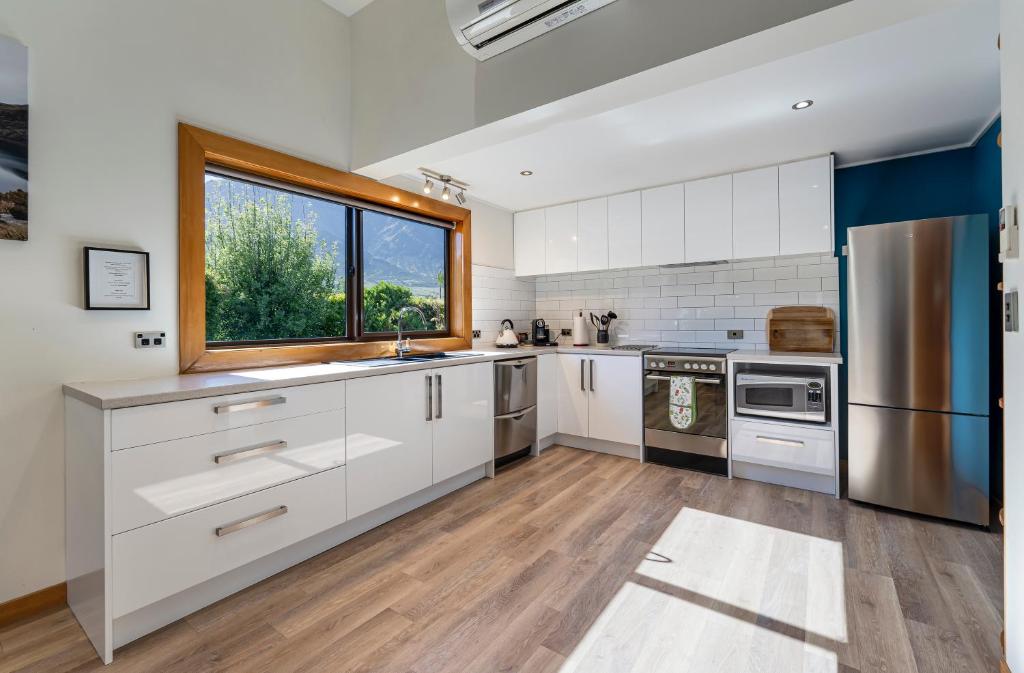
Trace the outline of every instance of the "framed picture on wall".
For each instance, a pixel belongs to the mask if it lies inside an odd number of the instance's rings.
[[[26,46],[8,37],[0,36],[0,240],[27,241],[28,235],[28,53]]]
[[[90,247],[84,247],[85,306],[86,310],[150,310],[150,289],[149,252]]]

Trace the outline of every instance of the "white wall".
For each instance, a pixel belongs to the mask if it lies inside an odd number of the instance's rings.
[[[1012,671],[1024,672],[1024,553],[1024,494],[1020,486],[1024,478],[1024,332],[1004,334],[1004,502],[1006,525],[1004,560],[1007,661]],[[1017,206],[1019,219],[1024,213],[1024,148],[1024,27],[1024,4],[1019,0],[1001,0],[1002,158],[1003,203]],[[1003,264],[1004,288],[1024,292],[1024,259]]]
[[[30,230],[28,243],[0,241],[0,602],[64,580],[62,383],[69,380],[132,378],[173,373],[177,371],[177,176],[176,121],[183,120],[343,169],[349,167],[349,20],[318,0],[0,0],[0,33],[19,39],[30,48]],[[134,247],[151,251],[152,310],[148,312],[87,312],[82,310],[81,247],[90,244]],[[166,330],[170,338],[166,350],[134,351],[131,334],[138,329]]]

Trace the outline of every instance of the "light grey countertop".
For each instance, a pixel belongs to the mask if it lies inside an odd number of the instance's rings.
[[[811,353],[745,350],[737,350],[727,355],[728,361],[743,362],[773,362],[795,364],[842,364],[843,360],[841,353],[823,353],[817,352]]]
[[[218,372],[177,375],[143,379],[99,382],[79,382],[64,384],[63,389],[65,394],[102,409],[117,409],[231,394],[247,393],[278,388],[335,381],[407,371],[413,371],[536,355],[553,352],[631,356],[636,357],[641,354],[636,351],[616,351],[607,346],[578,347],[566,346],[498,348],[492,346],[465,351],[463,357],[421,362],[403,362],[382,366],[364,366],[358,362],[317,364]]]

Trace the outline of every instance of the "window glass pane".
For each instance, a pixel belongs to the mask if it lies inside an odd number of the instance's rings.
[[[424,314],[425,323],[416,312],[409,312],[403,317],[402,330],[415,331],[444,331],[446,327],[446,283],[445,270],[447,231],[441,228],[383,213],[364,211],[362,230],[363,252],[363,287],[364,333],[396,332],[398,312],[404,306],[415,306]]]
[[[304,339],[347,335],[345,286],[347,218],[348,207],[335,202],[207,173],[206,178],[206,332],[207,342]]]

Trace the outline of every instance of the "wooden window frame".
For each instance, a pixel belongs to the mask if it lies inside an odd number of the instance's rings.
[[[383,184],[374,180],[295,157],[183,123],[178,124],[179,164],[179,369],[181,373],[192,373],[313,363],[337,360],[356,360],[393,354],[393,345],[384,335],[374,340],[319,343],[297,343],[209,348],[206,341],[205,252],[205,175],[207,166],[219,166],[260,177],[452,223],[448,254],[448,290],[449,296],[448,335],[413,339],[413,351],[445,351],[472,348],[471,212],[467,209]]]

